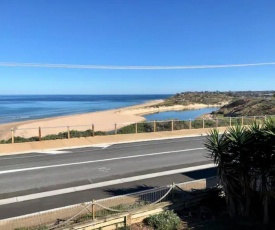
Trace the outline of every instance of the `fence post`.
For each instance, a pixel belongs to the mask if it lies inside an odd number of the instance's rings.
[[[92,134],[93,138],[95,135],[95,131],[94,124],[92,124]]]
[[[129,214],[125,216],[124,219],[124,223],[125,227],[130,226],[132,223],[132,218],[131,214]]]
[[[193,128],[192,127],[192,122],[190,118],[189,123],[189,129]]]
[[[202,127],[204,130],[205,126],[205,121],[203,117],[203,127]]]
[[[41,133],[41,127],[39,127],[39,141],[41,141],[42,134]]]
[[[267,116],[265,114],[264,118],[266,122],[267,119]]]
[[[175,121],[171,120],[171,131],[174,131],[174,122]]]
[[[115,124],[115,136],[117,133],[117,124]]]
[[[219,125],[219,121],[217,117],[216,122],[216,126],[218,129]]]
[[[156,132],[156,121],[154,119],[153,124],[153,131]]]
[[[67,128],[67,138],[70,139],[70,129],[68,125]]]
[[[242,115],[241,126],[245,125],[244,124],[244,117]]]
[[[230,123],[229,125],[231,128],[232,124],[232,118],[230,116]]]
[[[135,132],[137,135],[138,131],[138,123],[135,123]]]
[[[14,129],[12,127],[11,132],[11,136],[12,144],[14,144]]]
[[[96,212],[96,207],[94,203],[95,203],[95,201],[93,198],[92,205],[92,220],[95,220],[96,214],[95,216]]]

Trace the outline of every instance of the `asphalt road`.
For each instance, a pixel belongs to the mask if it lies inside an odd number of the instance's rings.
[[[192,137],[186,138],[119,144],[108,146],[73,149],[66,149],[59,151],[38,153],[39,152],[20,155],[6,156],[0,157],[0,199],[8,198],[47,191],[96,183],[121,178],[182,168],[198,165],[206,164],[210,162],[206,157],[207,153],[203,145],[205,137]],[[169,184],[176,182],[176,183],[213,176],[217,173],[215,169],[208,169],[190,173],[178,174],[147,179],[126,183],[119,185],[112,185],[80,192],[66,194],[27,201],[0,206],[0,219],[49,209],[106,197]]]

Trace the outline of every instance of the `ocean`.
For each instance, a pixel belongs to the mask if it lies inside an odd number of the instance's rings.
[[[43,118],[47,118],[66,115],[80,114],[85,113],[120,108],[140,104],[152,100],[165,99],[171,96],[170,94],[164,94],[160,95],[15,95],[0,95],[0,124],[23,121]],[[160,120],[177,119],[182,120],[193,119],[201,115],[217,109],[218,108],[206,108],[197,110],[174,112],[165,112],[144,116],[148,120]]]
[[[78,114],[90,112],[100,111],[119,108],[129,106],[140,104],[152,100],[164,99],[173,95],[164,94],[166,95],[0,95],[0,123],[16,122],[36,119],[67,115]]]

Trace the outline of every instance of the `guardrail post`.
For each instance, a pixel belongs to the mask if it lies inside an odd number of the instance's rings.
[[[171,120],[171,131],[174,131],[174,122],[175,121]]]
[[[92,220],[95,220],[96,214],[96,207],[94,203],[95,203],[95,200],[93,200],[92,203]]]
[[[14,143],[14,129],[11,129],[11,139],[13,145]]]
[[[92,135],[94,138],[95,134],[95,128],[93,123],[92,125]]]
[[[153,131],[156,132],[156,121],[153,121]]]
[[[39,141],[41,141],[42,134],[41,131],[41,127],[39,127]]]
[[[68,125],[67,128],[67,138],[70,139],[70,129]]]
[[[230,117],[229,123],[230,123],[229,125],[231,128],[232,124],[232,118]]]
[[[115,136],[117,133],[117,124],[115,124]]]
[[[242,115],[241,122],[241,126],[245,125],[244,124],[244,117]]]
[[[189,129],[193,128],[192,127],[192,122],[190,118],[189,123]]]
[[[205,126],[205,121],[203,117],[203,122],[202,126],[204,127],[202,127],[204,130]]]
[[[138,123],[135,123],[135,132],[137,135],[138,131]]]
[[[173,181],[172,186],[171,197],[172,201],[174,201],[175,195],[175,184]]]

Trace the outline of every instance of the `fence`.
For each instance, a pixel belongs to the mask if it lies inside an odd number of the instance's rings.
[[[118,123],[113,125],[113,130],[109,131],[97,130],[96,124],[72,126],[43,127],[22,129],[0,130],[0,144],[39,141],[45,140],[66,139],[82,137],[89,137],[105,135],[127,134],[142,133],[180,130],[187,129],[202,129],[209,128],[228,127],[238,125],[249,125],[255,122],[261,124],[269,118],[274,118],[275,115],[268,115],[263,116],[227,117],[217,118],[201,119],[179,120],[151,121],[136,123],[131,122],[129,123]]]
[[[217,177],[212,177],[210,178],[202,179],[178,184],[174,184],[157,188],[129,194],[107,198],[69,206],[19,217],[2,220],[0,220],[0,229],[7,230],[11,230],[16,228],[48,225],[49,229],[58,229],[69,225],[83,222],[89,220],[94,220],[104,218],[120,213],[129,213],[140,208],[147,207],[154,204],[162,202],[173,201],[176,203],[180,200],[183,200],[189,198],[194,194],[189,192],[193,190],[202,190],[208,188],[215,187],[217,184]]]

